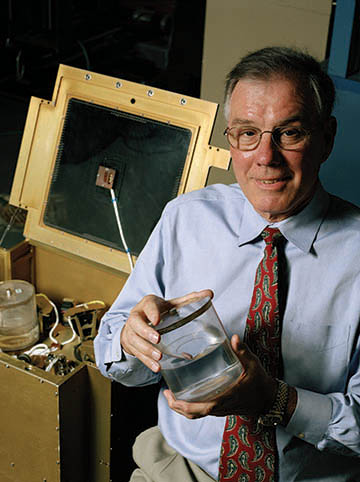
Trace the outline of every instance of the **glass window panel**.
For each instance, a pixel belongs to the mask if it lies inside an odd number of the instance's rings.
[[[177,195],[191,139],[191,130],[120,111],[73,98],[69,101],[59,148],[44,217],[44,224],[108,246],[125,251],[120,238],[109,189],[95,185],[100,166],[115,170],[113,187],[116,197],[126,243],[133,255],[139,254],[159,218],[166,203]]]

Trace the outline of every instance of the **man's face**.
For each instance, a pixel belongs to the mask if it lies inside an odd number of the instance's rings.
[[[334,119],[325,126],[314,126],[312,121],[313,113],[305,109],[293,82],[283,78],[275,78],[268,80],[259,80],[245,79],[238,81],[232,94],[230,104],[229,127],[240,126],[255,127],[263,131],[271,131],[278,126],[300,126],[305,128],[316,129],[302,148],[294,151],[280,149],[273,144],[270,133],[264,133],[257,148],[249,151],[243,151],[230,147],[235,176],[244,193],[257,212],[270,222],[280,221],[298,212],[310,201],[314,193],[321,163],[325,161],[331,151],[335,130],[335,123]]]

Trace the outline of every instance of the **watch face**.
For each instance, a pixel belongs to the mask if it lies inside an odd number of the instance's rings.
[[[280,415],[266,415],[268,416],[260,417],[259,419],[259,423],[265,426],[275,426],[281,422],[283,417]]]

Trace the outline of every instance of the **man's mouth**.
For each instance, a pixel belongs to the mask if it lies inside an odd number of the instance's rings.
[[[284,177],[271,179],[258,179],[258,181],[264,184],[274,184],[279,182],[283,182],[289,179],[289,177],[285,177],[287,176]]]
[[[274,179],[272,180],[261,180],[262,183],[267,184],[273,184],[280,181],[280,179]]]

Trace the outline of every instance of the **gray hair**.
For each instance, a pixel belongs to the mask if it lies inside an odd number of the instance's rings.
[[[285,47],[267,47],[251,53],[242,58],[238,64],[230,71],[226,78],[225,91],[224,110],[225,118],[228,119],[230,111],[230,101],[232,93],[237,83],[241,79],[246,79],[269,80],[274,77],[285,78],[294,82],[297,87],[298,92],[305,106],[311,100],[311,108],[315,107],[315,111],[318,117],[318,120],[323,121],[331,116],[332,111],[335,100],[335,88],[332,80],[322,68],[320,63],[313,57],[306,53],[296,49]]]

